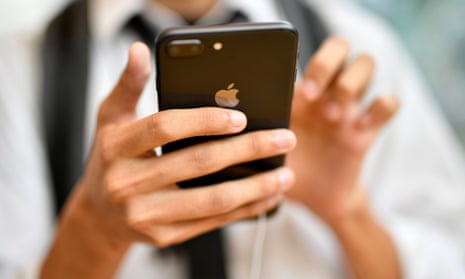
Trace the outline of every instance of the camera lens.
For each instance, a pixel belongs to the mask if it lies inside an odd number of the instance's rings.
[[[189,57],[198,56],[202,54],[204,50],[204,46],[200,40],[190,39],[188,40],[175,40],[170,42],[167,47],[167,51],[169,56],[174,57]]]
[[[171,56],[175,56],[179,55],[180,51],[180,47],[176,46],[173,46],[169,48],[169,52]]]

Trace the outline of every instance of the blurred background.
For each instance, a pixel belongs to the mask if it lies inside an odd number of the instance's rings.
[[[465,0],[347,0],[349,1],[358,2],[370,10],[384,18],[399,34],[433,89],[434,94],[454,128],[462,143],[462,147],[465,147],[465,25],[464,20]]]
[[[397,30],[429,82],[437,99],[462,142],[462,146],[465,146],[465,26],[464,22],[465,0],[345,0],[359,3],[368,9],[379,15],[389,22],[393,28]],[[0,0],[0,37],[11,33],[37,31],[41,29],[48,19],[69,0]]]

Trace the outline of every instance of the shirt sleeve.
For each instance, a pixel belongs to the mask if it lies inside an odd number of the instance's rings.
[[[403,267],[405,278],[461,278],[465,276],[463,252],[465,248],[464,236],[465,232],[465,167],[462,150],[457,141],[454,134],[441,113],[413,64],[400,47],[393,48],[392,65],[394,91],[401,99],[401,109],[393,122],[389,125],[370,155],[367,165],[366,179],[372,198],[372,205],[375,210],[395,241]]]
[[[375,75],[366,99],[366,105],[378,94],[396,94],[401,102],[400,110],[392,121],[387,125],[367,156],[362,175],[363,182],[367,185],[372,208],[378,219],[390,234],[396,246],[401,264],[404,278],[418,279],[431,278],[465,278],[465,167],[463,150],[450,127],[440,111],[426,83],[396,36],[386,24],[367,12],[341,1],[318,1],[317,5],[333,33],[346,39],[350,42],[353,54],[366,53],[373,55],[377,64]],[[447,88],[443,89],[439,94],[447,94]]]
[[[15,278],[20,270],[29,268],[40,262],[47,249],[53,228],[52,204],[48,187],[47,169],[40,129],[40,88],[38,80],[38,38],[3,38],[0,43],[0,159],[0,278]]]

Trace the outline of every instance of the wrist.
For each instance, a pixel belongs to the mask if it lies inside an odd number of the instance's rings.
[[[109,216],[105,216],[105,213],[99,212],[96,208],[98,205],[93,204],[84,187],[76,186],[77,190],[74,194],[76,197],[70,201],[69,205],[65,208],[63,216],[63,223],[69,223],[69,226],[78,229],[87,236],[92,237],[88,240],[91,240],[104,251],[117,254],[125,253],[133,241],[120,236],[121,230],[117,224],[113,224],[114,222],[110,221],[111,217]]]
[[[328,223],[341,245],[352,272],[356,278],[401,278],[400,266],[395,246],[388,232],[381,226],[372,213],[365,195],[363,194],[357,202],[352,204],[345,213],[333,219]]]
[[[122,259],[129,248],[130,243],[121,241],[113,237],[113,235],[94,212],[84,189],[78,185],[69,202],[66,206],[60,219],[53,244],[43,265],[41,274],[43,278],[112,278]]]
[[[370,212],[367,198],[365,190],[362,186],[358,185],[344,194],[339,193],[340,196],[334,195],[328,200],[324,202],[325,206],[319,206],[315,213],[329,226],[334,229],[342,228],[347,225],[369,219],[370,217]]]
[[[334,232],[339,238],[343,238],[351,234],[355,234],[364,231],[366,232],[367,228],[373,227],[377,224],[371,213],[370,209],[366,200],[360,200],[353,203],[348,204],[345,208],[345,210],[341,210],[337,215],[333,216],[330,220],[325,220],[327,224],[331,227]]]

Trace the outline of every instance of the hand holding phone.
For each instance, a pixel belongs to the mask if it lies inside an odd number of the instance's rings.
[[[296,70],[296,61],[298,40],[296,31],[289,23],[283,22],[275,23],[236,24],[200,27],[189,27],[168,29],[160,34],[156,42],[157,85],[159,109],[190,108],[209,106],[216,106],[236,109],[245,113],[248,120],[247,126],[241,133],[265,129],[288,128]],[[233,179],[243,178],[256,173],[277,168],[284,163],[283,155],[232,166],[212,174],[191,180],[178,182],[181,187],[207,186]],[[189,138],[163,145],[163,153],[168,153],[189,146],[218,138],[209,136]]]

